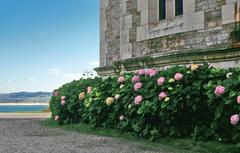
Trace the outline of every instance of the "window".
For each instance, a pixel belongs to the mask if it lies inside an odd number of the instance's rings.
[[[170,20],[174,19],[174,17],[178,16],[183,15],[183,0],[155,0],[159,2],[159,20],[161,21],[166,19]]]
[[[160,21],[166,19],[166,0],[159,0],[159,19]]]
[[[175,0],[175,16],[183,15],[183,0]]]

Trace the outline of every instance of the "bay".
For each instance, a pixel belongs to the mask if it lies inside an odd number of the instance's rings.
[[[0,113],[8,113],[23,112],[39,112],[47,109],[48,107],[48,105],[0,105]]]

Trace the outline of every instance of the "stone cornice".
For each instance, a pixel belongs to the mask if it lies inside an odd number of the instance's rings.
[[[240,48],[226,48],[216,49],[212,48],[214,49],[198,50],[191,50],[181,51],[171,52],[159,54],[150,55],[143,57],[139,57],[122,60],[115,61],[112,66],[102,67],[94,69],[101,75],[100,73],[107,72],[106,74],[113,73],[113,74],[117,71],[132,71],[136,70],[140,68],[152,68],[170,66],[177,65],[181,65],[193,63],[204,63],[202,62],[213,63],[240,60]]]
[[[201,63],[205,62],[212,63],[218,62],[229,61],[239,60],[240,58],[240,48],[234,48],[228,49],[230,48],[225,48],[223,49],[214,49],[189,51],[185,51],[173,52],[161,54],[156,54],[143,57],[140,57],[116,61],[114,63],[117,67],[121,67],[123,69],[127,71],[130,71],[135,70],[140,68],[161,67],[167,66],[184,64],[195,63]]]
[[[115,75],[114,66],[105,66],[101,67],[94,68],[94,69],[98,74],[99,76],[103,76],[102,77]]]

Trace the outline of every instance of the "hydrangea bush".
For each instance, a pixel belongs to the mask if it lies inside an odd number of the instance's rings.
[[[217,140],[227,142],[240,142],[240,136],[240,68],[220,69],[210,67],[206,64],[201,66],[193,64],[189,67],[181,66],[172,67],[162,71],[158,71],[154,69],[141,69],[136,73],[127,73],[118,77],[83,79],[66,84],[54,91],[50,104],[53,119],[60,124],[83,123],[89,124],[92,127],[112,128],[121,130],[124,132],[131,132],[142,138],[148,138],[152,140],[167,136],[178,137],[191,137],[195,139],[200,139]]]

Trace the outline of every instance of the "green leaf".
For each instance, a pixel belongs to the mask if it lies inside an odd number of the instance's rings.
[[[226,106],[227,105],[232,103],[232,101],[233,100],[229,99],[225,101]]]
[[[99,97],[100,98],[94,98],[93,101],[97,101],[103,99]]]
[[[144,110],[142,107],[140,107],[137,112],[138,116],[139,115],[143,114]]]
[[[100,97],[101,95],[101,93],[100,92],[96,92],[95,95],[96,97]]]
[[[141,127],[139,123],[135,123],[137,124],[133,124],[132,126],[135,132],[139,132],[141,129]]]
[[[220,106],[216,109],[215,116],[214,120],[216,120],[220,118],[223,110],[223,108],[224,107]]]
[[[229,95],[231,98],[236,97],[237,93],[233,91],[232,90],[229,94]]]
[[[163,109],[167,107],[169,102],[164,102],[164,100],[161,104],[161,108]]]
[[[197,106],[195,105],[193,105],[192,108],[193,110],[197,110]]]

